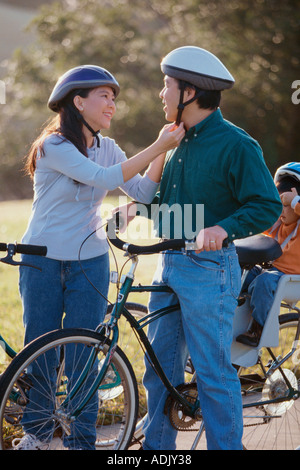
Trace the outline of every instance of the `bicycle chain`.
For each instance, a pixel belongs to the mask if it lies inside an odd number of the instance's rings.
[[[267,423],[264,420],[268,420],[272,419],[272,416],[269,415],[263,407],[264,406],[260,406],[257,408],[262,409],[263,409],[264,413],[264,415],[260,418],[261,420],[262,418],[263,422],[259,422],[251,424],[245,424],[244,427],[251,427],[264,425]]]

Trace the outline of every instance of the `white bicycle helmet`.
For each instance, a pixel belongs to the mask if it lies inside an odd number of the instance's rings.
[[[218,91],[232,88],[235,81],[233,77],[224,65],[215,55],[204,49],[193,46],[184,46],[174,50],[165,56],[161,63],[161,69],[164,74],[179,80],[181,92],[180,101],[178,107],[177,123],[179,123],[184,107],[196,100],[203,92],[203,90]],[[192,100],[183,103],[183,95],[185,87],[190,84],[199,89]]]
[[[298,162],[291,162],[286,164],[285,164],[278,168],[275,174],[274,179],[275,184],[279,182],[282,178],[286,176],[290,176],[300,183],[300,163]]]

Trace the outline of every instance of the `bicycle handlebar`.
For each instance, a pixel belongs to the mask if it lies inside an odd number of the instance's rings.
[[[131,244],[120,239],[117,235],[118,230],[120,225],[122,225],[122,219],[121,221],[117,212],[113,218],[108,220],[107,223],[106,230],[108,238],[115,247],[131,254],[153,254],[170,249],[179,250],[186,247],[187,243],[194,244],[193,242],[188,242],[183,239],[178,239],[166,240],[161,242],[146,246]]]
[[[108,237],[111,243],[116,247],[131,254],[144,254],[148,253],[154,254],[163,251],[171,249],[175,250],[179,250],[183,248],[187,249],[187,244],[190,243],[183,239],[175,239],[163,241],[152,245],[148,245],[144,246],[126,243],[120,239],[115,235],[116,238],[112,238]],[[189,249],[195,249],[194,247]]]
[[[24,244],[12,244],[0,243],[0,251],[6,251],[13,255],[16,253],[25,254],[30,254],[35,255],[46,256],[47,252],[47,247],[45,246],[30,245]]]
[[[130,244],[122,240],[117,236],[118,226],[118,214],[114,218],[107,221],[107,228],[106,226],[107,235],[111,243],[116,247],[131,254],[155,254],[167,250],[180,250],[183,248],[186,250],[197,250],[198,248],[196,243],[194,240],[176,239],[165,240],[151,245],[142,246],[140,245]],[[228,241],[224,239],[223,247],[228,247]]]

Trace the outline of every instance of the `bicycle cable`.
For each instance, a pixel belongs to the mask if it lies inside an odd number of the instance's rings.
[[[90,284],[96,291],[100,296],[110,304],[113,305],[113,303],[101,292],[100,291],[88,277],[82,265],[80,257],[81,251],[84,245],[91,236],[95,234],[98,230],[102,229],[107,223],[107,221],[100,226],[98,227],[87,236],[83,241],[80,246],[78,253],[78,261],[81,269],[85,277]],[[106,237],[106,241],[108,244],[115,262],[117,274],[119,279],[119,273],[117,260],[115,255],[113,251],[107,238]]]

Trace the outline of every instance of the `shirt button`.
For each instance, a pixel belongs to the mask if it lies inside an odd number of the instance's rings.
[[[176,184],[174,184],[173,187],[176,188]]]
[[[181,163],[182,161],[182,159],[178,159],[178,162]]]
[[[185,142],[188,142],[188,138],[185,138]]]
[[[235,236],[235,234],[232,234],[233,239]]]
[[[197,137],[197,133],[196,134],[195,132],[194,137]]]

